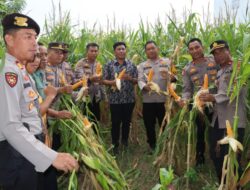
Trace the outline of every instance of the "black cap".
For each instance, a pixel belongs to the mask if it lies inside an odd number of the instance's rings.
[[[59,42],[51,42],[50,44],[49,42],[48,49],[56,49],[64,51],[64,48],[63,43]]]
[[[217,40],[213,42],[210,46],[210,53],[213,53],[214,50],[222,48],[226,48],[229,49],[228,43],[226,41],[222,40]]]
[[[67,53],[69,52],[69,44],[63,42],[62,44],[64,49],[64,52]]]
[[[31,18],[25,15],[18,13],[12,13],[7,15],[3,18],[2,23],[4,33],[5,35],[7,30],[8,31],[10,29],[34,29],[37,34],[37,36],[40,32],[40,28],[38,24]]]

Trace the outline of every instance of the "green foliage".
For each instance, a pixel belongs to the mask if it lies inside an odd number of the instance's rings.
[[[160,176],[160,184],[156,184],[155,187],[152,188],[152,190],[166,190],[170,189],[170,186],[174,179],[174,175],[173,170],[170,166],[168,169],[168,170],[165,168],[160,168],[159,174]]]
[[[191,181],[189,182],[196,182],[198,178],[198,175],[195,169],[193,168],[188,168],[190,169],[186,171],[185,176],[187,178]]]

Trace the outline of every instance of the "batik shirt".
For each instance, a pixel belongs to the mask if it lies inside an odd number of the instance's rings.
[[[135,102],[135,98],[134,85],[132,81],[122,80],[121,81],[121,90],[114,90],[110,88],[108,90],[108,96],[110,104],[116,104],[133,103]],[[136,66],[129,61],[130,60],[125,60],[123,64],[119,64],[117,60],[113,60],[105,65],[104,67],[103,74],[103,79],[106,80],[115,80],[115,75],[119,75],[120,72],[125,68],[126,68],[126,74],[128,74],[133,78],[137,78],[138,74]]]

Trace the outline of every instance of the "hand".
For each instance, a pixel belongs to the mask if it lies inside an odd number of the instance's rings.
[[[206,102],[214,102],[215,100],[214,96],[212,94],[206,93],[204,93],[200,95],[199,98],[201,101]]]
[[[128,74],[125,73],[122,78],[122,80],[132,81],[133,78]]]
[[[71,112],[70,112],[66,110],[61,110],[63,111],[58,111],[56,118],[63,119],[71,119],[72,117],[72,116]]]
[[[89,76],[89,80],[92,82],[96,82],[96,83],[100,82],[101,78],[101,76],[95,76],[97,75],[90,77]]]
[[[170,81],[172,82],[176,82],[177,80],[176,76],[174,74],[170,73]]]
[[[47,98],[48,97],[52,97],[54,99],[56,97],[57,93],[57,89],[55,87],[51,86],[47,86],[44,90],[44,92]]]
[[[186,105],[186,101],[182,99],[181,98],[178,102],[177,100],[177,104],[182,108]]]
[[[71,93],[73,92],[72,85],[67,85],[63,87],[62,88],[62,93],[72,94]]]
[[[67,153],[58,153],[57,157],[56,158],[53,162],[52,164],[56,169],[64,171],[66,173],[75,169],[76,170],[78,170],[79,166],[77,161],[74,157]]]
[[[116,80],[112,80],[111,82],[110,80],[110,85],[116,87]]]
[[[143,88],[143,90],[147,91],[151,91],[150,84],[146,84]]]

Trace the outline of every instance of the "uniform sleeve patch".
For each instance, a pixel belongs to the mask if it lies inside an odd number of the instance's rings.
[[[12,88],[17,84],[18,80],[18,75],[16,73],[10,72],[6,72],[5,75],[5,79],[8,85]]]

